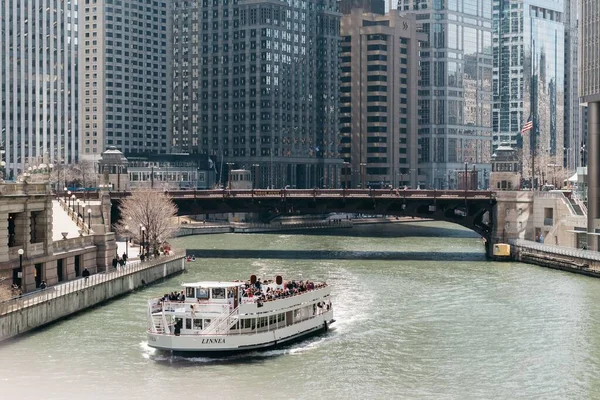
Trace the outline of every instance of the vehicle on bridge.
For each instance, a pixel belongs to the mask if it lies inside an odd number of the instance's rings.
[[[253,275],[249,281],[216,282],[210,281],[183,284],[184,289],[179,294],[173,293],[160,299],[150,300],[148,306],[148,345],[153,348],[185,354],[198,353],[205,355],[219,355],[271,348],[289,343],[326,330],[334,321],[329,286],[324,282],[302,281],[290,281],[284,282],[281,276],[262,282]]]

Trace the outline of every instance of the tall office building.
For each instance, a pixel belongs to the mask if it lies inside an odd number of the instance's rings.
[[[168,121],[171,71],[170,66],[170,0],[78,0],[81,25],[79,32],[80,51],[79,55],[81,116],[79,123],[80,131],[80,153],[82,158],[98,159],[107,146],[116,146],[119,150],[129,153],[166,153],[168,146],[167,134],[169,130]]]
[[[5,159],[8,179],[13,178],[30,163],[46,154],[53,160],[62,159],[71,162],[77,160],[77,122],[78,118],[77,61],[77,30],[78,24],[76,0],[54,1],[40,1],[4,0],[0,4],[0,76],[2,96],[0,114],[1,140],[6,152]]]
[[[457,188],[457,176],[466,168],[477,171],[478,187],[488,187],[491,155],[492,35],[492,5],[490,0],[398,0],[397,8],[401,16],[410,13],[416,14],[419,29],[428,35],[428,40],[421,48],[420,68],[421,72],[418,95],[419,111],[419,133],[420,151],[418,179],[423,186],[439,188]]]
[[[494,0],[494,146],[506,141],[523,148],[523,177],[535,176],[537,182],[550,181],[547,177],[558,168],[566,167],[572,171],[577,165],[579,144],[581,140],[579,127],[580,109],[577,91],[577,12],[575,1],[561,0],[551,2],[539,0],[524,0],[516,1]],[[522,127],[530,119],[533,123],[533,130],[521,134]]]
[[[578,65],[578,20],[579,22],[577,0],[564,0],[564,15],[565,31],[564,44],[565,52],[565,117],[564,124],[565,140],[563,150],[563,165],[570,174],[575,171],[576,167],[581,165],[578,153],[582,145],[585,141],[585,130],[582,130],[582,115],[584,111],[580,104],[578,86],[579,88]]]
[[[417,121],[417,103],[411,100],[416,98],[419,73],[418,68],[419,40],[425,40],[427,35],[417,34],[415,15],[402,17],[395,12],[385,15],[370,14],[359,8],[355,8],[342,17],[341,27],[340,72],[340,130],[342,145],[342,155],[346,166],[342,179],[344,187],[367,187],[416,185],[418,158]]]
[[[170,143],[173,149],[194,153],[205,153],[215,157],[220,181],[226,182],[222,164],[234,163],[228,167],[253,169],[254,181],[261,187],[309,187],[336,186],[339,182],[341,166],[338,147],[338,50],[340,17],[335,0],[297,0],[285,2],[238,0],[176,0],[173,4],[173,135]]]
[[[597,46],[600,41],[600,2],[596,0],[580,0],[580,34],[579,38],[580,52],[579,66],[580,80],[579,88],[582,101],[587,103],[587,118],[588,122],[587,141],[587,153],[588,201],[587,205],[588,211],[588,248],[596,251],[600,249],[598,232],[600,232],[600,97],[600,53]]]

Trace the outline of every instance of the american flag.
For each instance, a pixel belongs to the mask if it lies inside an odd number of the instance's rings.
[[[531,130],[533,127],[533,122],[530,115],[527,121],[523,126],[522,131],[521,129],[521,134],[524,134]]]

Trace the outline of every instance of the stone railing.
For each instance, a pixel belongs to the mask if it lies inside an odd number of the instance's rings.
[[[85,214],[82,216],[78,215],[77,211],[73,208],[69,206],[67,202],[63,199],[59,197],[57,199],[62,207],[69,216],[77,225],[83,233],[90,235],[94,233],[91,229],[91,224],[85,223]]]
[[[1,190],[2,194],[6,196],[17,195],[51,195],[49,184],[45,183],[3,183],[1,186]]]
[[[80,278],[48,287],[44,290],[40,290],[7,300],[0,303],[0,315],[2,315],[14,312],[78,291],[95,286],[114,279],[118,278],[165,263],[186,257],[182,251],[182,254],[159,257],[145,262],[137,261],[129,263],[123,267],[104,272],[91,275],[87,278]]]
[[[64,252],[76,248],[82,248],[94,245],[94,241],[93,236],[87,235],[72,238],[68,238],[60,240],[54,241],[53,246],[54,253]]]

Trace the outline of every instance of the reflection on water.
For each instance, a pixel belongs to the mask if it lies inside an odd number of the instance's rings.
[[[196,249],[204,254],[183,274],[70,318],[0,347],[0,391],[2,398],[39,399],[91,398],[114,399],[160,399],[184,396],[198,398],[293,399],[504,398],[600,398],[600,310],[600,280],[517,263],[486,262],[480,238],[469,231],[448,224],[421,222],[379,226],[368,226],[333,232],[315,232],[305,235],[274,234],[197,236],[179,239],[175,246]],[[184,281],[246,279],[252,274],[270,277],[281,273],[285,278],[325,280],[332,285],[335,322],[330,331],[281,349],[217,358],[175,356],[148,348],[145,336],[146,299],[174,290]]]

